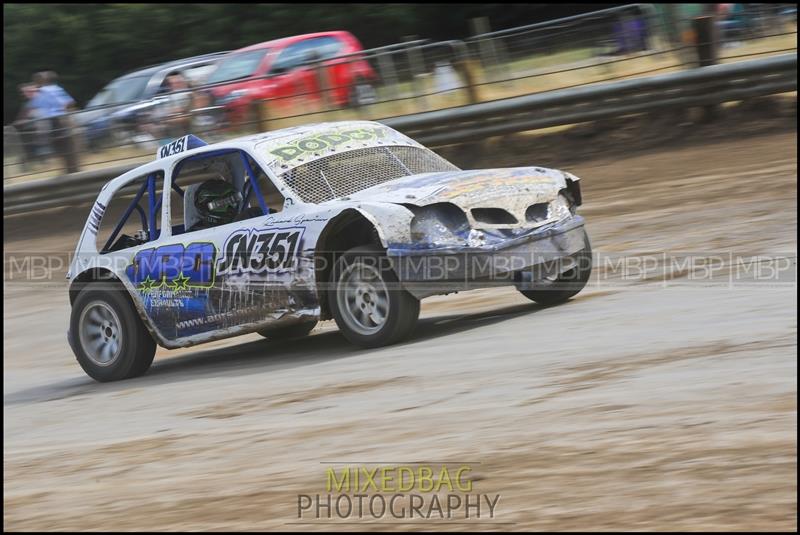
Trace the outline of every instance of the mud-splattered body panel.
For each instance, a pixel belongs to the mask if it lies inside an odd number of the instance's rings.
[[[189,138],[188,143],[175,142],[162,151],[161,159],[117,178],[103,188],[81,237],[70,272],[72,279],[104,266],[125,286],[150,333],[164,347],[181,347],[322,316],[318,278],[319,241],[332,221],[345,214],[355,214],[370,226],[404,281],[421,282],[405,261],[416,255],[452,255],[499,256],[502,250],[518,252],[543,251],[568,256],[583,245],[583,221],[564,205],[564,193],[573,190],[578,179],[566,172],[536,167],[463,171],[407,137],[379,123],[361,121],[305,126],[204,146]],[[97,206],[107,206],[116,191],[138,173],[159,171],[166,174],[162,228],[173,228],[167,195],[171,171],[182,159],[233,150],[248,154],[260,166],[286,201],[281,211],[234,223],[170,236],[169,231],[148,243],[109,254],[99,254],[94,242],[99,217]],[[444,271],[437,277],[443,281],[452,280],[455,274]],[[457,278],[470,279],[470,273],[458,273]],[[423,295],[438,293],[429,289]]]

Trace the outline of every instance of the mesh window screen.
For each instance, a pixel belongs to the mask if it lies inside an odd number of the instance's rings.
[[[279,175],[292,190],[296,192],[305,203],[319,203],[345,196],[394,179],[414,174],[458,170],[455,166],[428,149],[406,146],[384,146],[363,148],[332,155],[294,168]]]

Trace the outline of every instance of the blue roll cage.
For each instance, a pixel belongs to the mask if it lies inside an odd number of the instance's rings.
[[[148,241],[152,241],[158,237],[156,226],[157,215],[162,205],[162,199],[155,200],[156,194],[156,182],[161,171],[157,171],[149,174],[137,193],[129,205],[109,238],[100,252],[105,253],[112,246],[122,228],[133,211],[137,210],[140,216],[143,228],[148,234]],[[268,215],[270,211],[263,198],[254,170],[250,163],[247,153],[241,149],[222,149],[214,151],[206,152],[188,157],[180,161],[173,171],[173,177],[171,187],[183,197],[185,193],[176,182],[183,165],[188,161],[225,155],[235,153],[240,153],[248,177],[243,186],[243,197],[242,208],[247,206],[251,193],[254,193],[264,216]],[[148,212],[147,216],[139,203],[146,190],[148,194]]]

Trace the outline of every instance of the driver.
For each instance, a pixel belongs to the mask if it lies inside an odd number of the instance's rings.
[[[211,179],[202,183],[198,188],[195,194],[194,203],[199,219],[189,230],[191,231],[213,227],[234,222],[238,214],[243,197],[241,193],[235,189],[233,185],[223,179]]]

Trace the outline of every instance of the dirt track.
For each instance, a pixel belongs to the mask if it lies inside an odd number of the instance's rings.
[[[790,530],[797,529],[797,339],[796,284],[704,284],[680,270],[651,281],[626,280],[598,268],[599,278],[569,304],[547,309],[532,304],[511,289],[467,293],[424,301],[422,325],[409,343],[374,351],[353,351],[327,322],[305,341],[269,343],[254,335],[189,350],[160,351],[149,374],[138,380],[100,385],[84,377],[63,339],[69,311],[63,283],[28,285],[6,281],[4,297],[4,525],[5,529],[336,529],[336,522],[296,526],[297,493],[324,493],[324,462],[474,462],[476,490],[501,495],[495,520],[481,524],[437,526],[446,529],[489,529],[494,521],[503,529]],[[605,255],[659,252],[767,255],[791,258],[796,275],[797,183],[796,131],[582,162],[567,169],[584,178],[585,215],[595,251]],[[55,237],[25,230],[25,219],[6,219],[5,252],[70,249],[81,221],[63,210],[47,216],[64,230]]]

